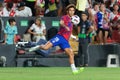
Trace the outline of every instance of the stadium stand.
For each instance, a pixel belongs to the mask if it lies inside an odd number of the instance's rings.
[[[33,53],[17,54],[16,50],[15,49],[15,45],[0,45],[0,48],[1,56],[6,56],[7,58],[7,66],[9,67],[13,66],[16,67],[14,66],[20,67],[25,66],[24,63],[26,61],[28,61],[32,59],[32,60],[36,60],[37,59],[39,63],[40,64],[36,66],[68,66],[69,66],[68,61],[68,56],[63,53],[59,54],[55,54],[53,53],[51,54],[47,57],[43,57],[40,55]],[[119,47],[120,48],[119,44],[109,44],[105,45],[91,45],[88,47],[89,57],[89,66],[100,66],[102,67],[106,65],[106,63],[107,55],[112,53],[119,54],[120,56],[119,49],[120,51]],[[16,21],[17,21],[18,31],[18,35],[20,35],[22,39],[23,38],[23,34],[27,32],[27,30],[30,26],[34,20],[36,18],[34,17],[15,17]],[[46,25],[47,29],[47,31],[53,27],[57,29],[59,29],[59,19],[61,18],[57,17],[43,17],[42,20]],[[4,24],[5,26],[9,17],[1,17],[1,18],[4,22]],[[75,55],[76,65],[79,66],[78,64],[79,62],[79,58],[76,56]],[[1,28],[1,40],[3,36],[3,32]],[[48,38],[48,34],[49,35],[48,33],[46,37]],[[2,55],[2,54],[6,54],[4,55]],[[35,66],[37,65],[33,65]]]

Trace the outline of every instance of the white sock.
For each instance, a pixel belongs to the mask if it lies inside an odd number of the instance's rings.
[[[71,68],[73,72],[74,71],[78,69],[77,68],[76,69],[75,64],[71,64]]]

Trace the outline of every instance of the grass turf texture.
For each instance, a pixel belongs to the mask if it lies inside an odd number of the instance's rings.
[[[15,68],[0,68],[0,80],[120,80],[120,68],[112,68],[96,67],[90,67],[84,68],[86,69],[82,72],[76,75],[73,75],[71,71],[70,67],[38,67],[34,68],[36,67],[26,68],[28,67],[22,68],[18,68],[19,67]]]

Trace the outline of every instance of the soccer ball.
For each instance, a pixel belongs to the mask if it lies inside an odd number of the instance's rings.
[[[79,24],[80,20],[79,16],[77,15],[75,15],[71,17],[71,22],[75,25]]]

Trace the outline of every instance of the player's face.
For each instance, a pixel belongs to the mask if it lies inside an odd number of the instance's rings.
[[[16,25],[16,24],[15,20],[13,23],[12,21],[12,25]]]
[[[117,5],[116,5],[112,8],[117,11],[119,10],[119,6]]]
[[[101,4],[100,9],[101,11],[105,11],[106,9],[104,4]]]
[[[38,20],[37,19],[35,23],[38,25],[40,25],[40,21]]]
[[[96,11],[99,11],[99,5],[95,5],[94,8]]]
[[[73,8],[69,8],[68,13],[70,17],[74,15],[75,11],[75,9]]]
[[[87,15],[86,14],[82,14],[82,20],[85,21],[87,20]]]

